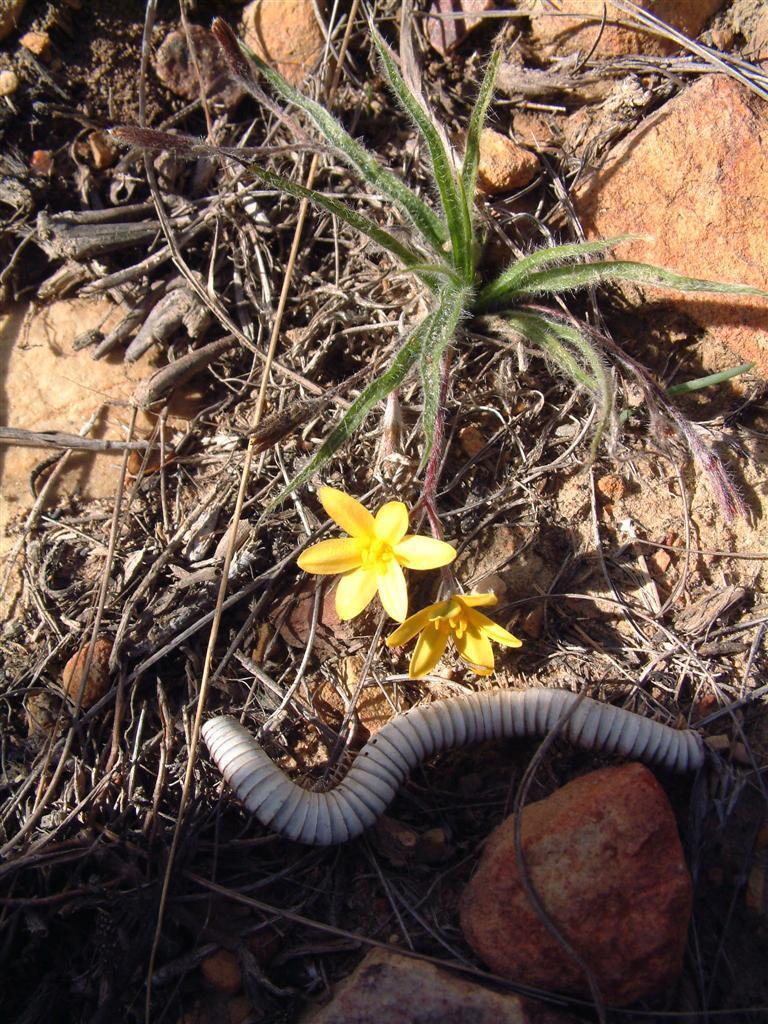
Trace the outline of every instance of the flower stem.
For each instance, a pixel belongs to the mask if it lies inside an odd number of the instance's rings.
[[[433,535],[436,539],[442,539],[442,530],[435,504],[436,492],[442,467],[445,429],[445,413],[448,388],[451,353],[449,348],[443,356],[441,371],[439,404],[435,420],[432,447],[426,468],[422,493],[418,506],[424,509],[428,517]]]

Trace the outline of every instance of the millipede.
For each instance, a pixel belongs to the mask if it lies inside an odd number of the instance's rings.
[[[705,749],[700,735],[689,729],[678,730],[627,710],[556,688],[521,691],[503,690],[466,695],[412,708],[384,725],[357,754],[344,778],[331,790],[320,792],[305,789],[293,782],[240,723],[227,715],[210,719],[201,732],[217,767],[242,804],[262,825],[292,840],[305,844],[325,846],[342,843],[358,836],[380,818],[414,768],[439,753],[466,745],[497,739],[543,736],[559,726],[561,735],[580,748],[617,754],[676,772],[696,771],[704,763]]]

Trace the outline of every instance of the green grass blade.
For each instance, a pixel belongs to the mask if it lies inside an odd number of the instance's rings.
[[[752,362],[747,362],[726,370],[711,374],[668,387],[663,391],[667,397],[673,397],[694,392],[706,388],[716,386],[751,370],[756,365]],[[624,408],[619,417],[619,422],[623,425],[639,410],[635,408]]]
[[[250,165],[248,169],[252,175],[269,186],[300,199],[305,199],[314,205],[334,215],[365,235],[378,245],[391,253],[405,266],[411,269],[424,265],[421,255],[398,241],[395,237],[366,217],[344,203],[294,182],[290,179],[262,168],[256,165]]]
[[[430,116],[411,92],[402,77],[389,48],[377,31],[373,28],[372,37],[391,88],[401,106],[411,118],[425,140],[430,156],[434,178],[437,185],[451,240],[453,265],[464,274],[469,273],[471,262],[471,236],[465,234],[466,215],[462,209],[462,199],[445,145]]]
[[[294,105],[307,114],[330,144],[334,146],[347,163],[354,167],[372,187],[393,201],[396,205],[412,222],[425,240],[440,256],[444,255],[442,247],[448,236],[444,225],[433,211],[393,173],[379,163],[363,146],[358,143],[324,107],[295,89],[240,40],[240,45],[243,51],[282,99]]]
[[[423,469],[427,462],[433,448],[437,418],[439,411],[441,383],[441,368],[444,352],[453,339],[469,293],[468,289],[447,289],[440,294],[439,303],[432,322],[422,341],[420,367],[423,395],[422,429],[425,442],[419,471]]]
[[[539,249],[515,262],[479,293],[476,305],[478,313],[513,302],[520,293],[522,285],[532,273],[548,266],[575,259],[581,256],[600,255],[610,250],[623,242],[636,239],[635,235],[623,235],[599,241],[570,243]]]
[[[665,393],[669,396],[675,396],[690,393],[723,383],[735,377],[751,370],[754,366],[754,362],[748,362],[729,369],[701,377],[666,388]]]
[[[296,489],[301,486],[327,462],[356,431],[375,404],[380,401],[401,384],[419,357],[424,336],[428,331],[437,311],[427,316],[412,332],[398,351],[388,369],[377,378],[360,393],[317,451],[309,461],[270,504],[264,511],[263,515],[268,514]]]
[[[471,116],[466,140],[465,153],[461,174],[461,181],[465,195],[471,203],[474,196],[479,163],[480,137],[486,118],[487,112],[494,90],[502,53],[497,49],[492,55],[484,76]]]
[[[604,281],[621,280],[687,292],[706,292],[736,295],[755,295],[768,299],[768,292],[751,286],[726,283],[686,277],[664,269],[641,263],[625,261],[602,261],[595,263],[553,268],[530,275],[518,290],[518,295],[553,294],[598,284]]]

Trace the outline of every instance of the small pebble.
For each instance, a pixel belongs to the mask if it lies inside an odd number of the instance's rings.
[[[671,563],[672,559],[670,553],[663,549],[658,549],[650,556],[649,560],[661,574],[666,573]]]
[[[59,735],[61,731],[60,714],[62,702],[60,697],[45,691],[30,693],[25,702],[27,732],[30,739],[34,741],[38,741],[47,737]]]
[[[34,150],[30,159],[30,167],[33,173],[42,176],[47,176],[53,171],[53,156],[51,151],[43,150]]]
[[[460,444],[465,453],[471,458],[479,454],[486,444],[486,440],[476,426],[468,425],[460,430],[459,435]]]
[[[608,474],[597,479],[596,484],[596,488],[599,494],[605,499],[614,502],[621,500],[625,493],[625,484],[621,477],[612,474]]]
[[[168,34],[158,49],[154,62],[155,70],[160,81],[174,94],[188,100],[198,99],[200,94],[200,76],[207,96],[220,98],[229,107],[235,106],[243,94],[243,89],[231,79],[217,42],[212,34],[200,25],[191,24],[189,28],[195,59],[190,52],[185,32],[177,30]]]
[[[201,970],[207,982],[217,990],[227,995],[234,995],[240,990],[242,983],[242,975],[237,958],[231,951],[220,949],[204,959],[201,964]]]
[[[477,15],[489,10],[494,6],[493,0],[459,0],[458,4],[453,0],[433,0],[429,6],[429,14],[435,13],[435,17],[427,17],[427,31],[430,43],[443,57],[457,48],[474,28],[482,23],[482,18]],[[464,18],[454,17],[463,12]]]
[[[14,93],[18,87],[19,83],[18,76],[11,70],[7,70],[0,71],[0,97],[8,96]]]
[[[321,58],[325,44],[325,38],[316,13],[318,9],[313,0],[253,0],[242,12],[242,36],[247,45],[281,73],[292,85],[299,86],[311,74]]]
[[[478,188],[487,195],[498,195],[511,192],[524,187],[532,182],[540,170],[539,160],[535,154],[515,144],[511,139],[491,129],[484,129],[481,134],[478,174]]]
[[[106,693],[109,682],[109,660],[113,645],[111,639],[99,636],[94,643],[94,650],[88,675],[83,689],[81,705],[84,709],[91,707]],[[86,664],[89,645],[85,644],[65,665],[62,675],[62,687],[73,703],[77,700],[82,681],[82,674]]]
[[[51,44],[50,36],[45,32],[28,32],[20,38],[20,44],[31,53],[44,61],[48,60],[50,56]]]
[[[116,161],[118,154],[117,148],[112,142],[109,136],[104,132],[99,130],[91,133],[88,137],[88,144],[95,169],[102,170],[112,166]]]
[[[721,51],[727,51],[733,46],[735,39],[735,35],[733,31],[730,27],[724,27],[720,29],[713,29],[711,32],[712,45],[717,49]]]
[[[544,607],[541,602],[534,609],[527,613],[523,619],[522,627],[525,634],[533,639],[538,639],[542,636],[544,613]]]

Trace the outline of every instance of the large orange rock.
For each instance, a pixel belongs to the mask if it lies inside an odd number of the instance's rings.
[[[619,257],[652,263],[688,276],[746,284],[768,290],[768,106],[729,77],[706,76],[656,112],[616,147],[606,163],[578,193],[575,207],[590,238],[630,233],[645,236],[616,250]],[[743,358],[755,361],[763,375],[768,375],[768,299],[674,293],[671,302]],[[671,293],[648,289],[656,299]]]
[[[671,808],[652,772],[637,763],[593,772],[569,784],[546,799],[525,807],[522,820],[522,844],[525,862],[536,892],[559,930],[593,970],[605,1001],[618,1006],[659,992],[675,980],[681,968],[691,907],[692,888]],[[589,988],[579,966],[566,954],[541,921],[521,882],[514,849],[514,817],[509,818],[493,833],[484,850],[478,869],[461,897],[461,922],[465,937],[477,955],[497,973],[524,984],[589,996]]]
[[[560,0],[555,15],[550,0],[534,0],[530,3],[532,36],[539,50],[546,56],[565,55],[579,51],[600,57],[617,56],[636,53],[659,55],[672,53],[679,48],[675,43],[647,31],[608,1],[606,6],[602,0]],[[693,39],[700,33],[707,21],[723,4],[723,0],[635,0],[637,6],[651,13]],[[606,11],[606,22],[601,32],[604,7]]]

